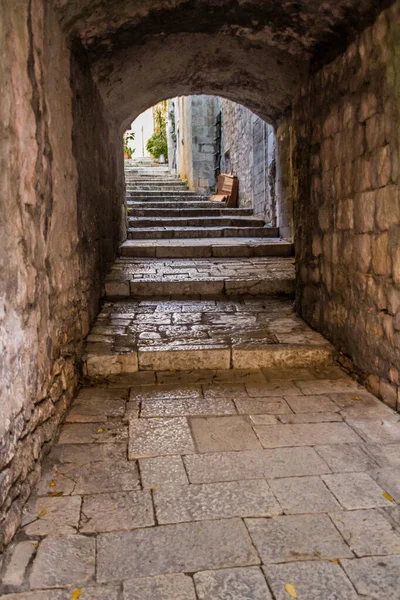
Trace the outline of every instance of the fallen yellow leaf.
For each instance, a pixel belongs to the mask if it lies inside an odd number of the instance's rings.
[[[339,564],[339,560],[337,559],[330,559],[329,562],[337,564]]]
[[[393,503],[396,501],[386,492],[382,492],[384,493],[382,494],[384,498]]]
[[[63,496],[63,492],[61,491],[57,492],[48,492],[47,495],[51,497],[56,497]]]
[[[286,584],[285,587],[286,592],[293,598],[298,598],[297,593],[295,587],[291,584]]]
[[[50,481],[49,486],[50,487],[54,487],[56,485],[54,481],[52,481],[54,480]]]
[[[42,509],[44,510],[41,510],[39,514],[38,513],[37,518],[40,518],[46,515],[47,514],[47,510],[46,509]]]
[[[104,429],[103,428],[99,428],[97,431],[97,433],[103,433],[104,431]]]
[[[39,546],[39,544],[40,543],[37,542],[33,543],[33,546],[36,548],[40,547]]]
[[[81,594],[81,589],[79,588],[72,592],[71,600],[77,600]]]
[[[360,397],[356,396],[352,398],[354,399],[352,400],[358,400],[356,401],[360,400]]]

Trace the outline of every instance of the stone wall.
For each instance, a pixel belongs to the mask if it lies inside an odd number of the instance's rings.
[[[175,128],[177,153],[176,162],[176,168],[170,163],[171,170],[176,170],[181,178],[187,180],[190,189],[203,193],[211,193],[215,187],[214,157],[215,145],[215,124],[217,109],[217,103],[216,98],[204,95],[192,95],[174,99],[174,101],[169,101],[169,110],[173,110],[175,115]],[[169,148],[173,146],[171,134],[169,130]],[[168,130],[172,125],[170,120]]]
[[[1,410],[0,431],[0,548],[11,539],[19,523],[22,509],[40,472],[42,458],[57,432],[57,428],[69,404],[78,380],[81,343],[97,306],[102,274],[118,240],[111,240],[116,228],[110,227],[111,211],[106,205],[116,206],[110,168],[105,165],[111,163],[105,139],[99,140],[93,132],[101,121],[100,105],[95,102],[86,118],[86,138],[78,141],[76,128],[84,125],[77,116],[86,94],[94,91],[84,87],[89,74],[83,72],[72,93],[70,85],[72,59],[49,3],[41,0],[0,1],[0,79],[2,83],[2,100],[0,104],[0,191],[2,200],[0,248],[0,352]],[[76,166],[86,153],[86,173]],[[100,226],[100,238],[92,232]],[[96,147],[101,140],[103,149]]]
[[[273,128],[260,118],[242,105],[221,98],[220,103],[222,119],[222,149],[221,172],[234,173],[239,179],[239,206],[254,208],[254,214],[264,217],[267,223],[272,225],[276,224],[275,177],[276,173],[275,154],[275,136]]]
[[[295,198],[296,252],[298,271],[298,308],[305,320],[328,337],[352,362],[352,367],[364,377],[371,390],[391,406],[399,408],[400,331],[400,205],[399,192],[400,30],[400,1],[381,14],[373,26],[365,30],[343,55],[315,74],[301,92],[294,106],[294,122],[291,134],[294,151],[290,194]]]

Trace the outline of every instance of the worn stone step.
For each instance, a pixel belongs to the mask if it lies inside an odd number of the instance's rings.
[[[126,197],[127,202],[132,201],[147,203],[148,202],[174,202],[182,204],[186,207],[191,205],[189,203],[196,202],[211,202],[206,197],[199,195],[183,195],[178,193],[156,194],[147,194],[142,192],[139,194],[135,194],[127,196]],[[191,194],[190,192],[185,194]]]
[[[159,217],[163,219],[170,218],[177,218],[181,217],[190,218],[202,216],[212,217],[223,216],[252,216],[252,209],[247,209],[241,208],[237,209],[233,208],[209,208],[208,206],[205,208],[147,208],[147,204],[134,203],[137,204],[137,208],[133,207],[130,202],[128,209],[128,213],[130,216],[150,218],[151,217]]]
[[[205,216],[192,218],[182,217],[169,218],[163,217],[146,218],[130,217],[129,222],[130,227],[138,227],[142,228],[157,227],[199,227],[244,227],[264,227],[265,223],[263,219],[257,219],[251,216],[247,217],[235,216]]]
[[[190,296],[197,295],[206,296],[223,294],[231,296],[239,294],[258,295],[288,295],[293,296],[295,288],[295,270],[293,258],[266,258],[221,259],[190,259],[186,260],[164,259],[137,259],[121,258],[116,261],[106,279],[106,294],[107,298],[146,296],[151,297]]]
[[[174,227],[152,227],[148,228],[132,227],[128,229],[128,239],[172,239],[195,238],[206,238],[219,237],[217,238],[242,237],[274,238],[278,237],[278,229],[267,227],[220,227],[216,226],[198,227]]]
[[[127,199],[127,206],[128,210],[132,208],[148,209],[167,209],[165,210],[174,209],[184,210],[197,209],[209,209],[213,210],[218,209],[227,208],[225,202],[215,202],[207,200],[188,200],[183,204],[181,200],[174,201],[176,200],[161,199],[161,201],[154,200],[131,200]]]
[[[141,197],[150,199],[154,197],[161,198],[179,198],[184,200],[191,199],[206,199],[206,196],[191,191],[185,190],[171,191],[137,190],[139,191],[127,191],[126,194],[128,198],[136,198]]]
[[[152,191],[155,193],[162,192],[169,192],[167,191],[176,192],[189,191],[186,186],[180,186],[176,184],[158,184],[154,185],[138,183],[137,185],[127,185],[126,188],[127,192],[131,192]]]
[[[281,239],[247,238],[237,238],[209,238],[205,239],[193,238],[174,240],[126,240],[120,247],[121,256],[133,257],[184,258],[225,257],[274,256],[280,256],[285,257],[293,255],[293,244]]]
[[[171,370],[289,368],[322,366],[332,362],[334,353],[332,346],[319,334],[313,331],[302,321],[291,312],[291,300],[270,298],[256,299],[247,297],[242,300],[226,298],[209,299],[201,302],[190,299],[125,301],[106,302],[88,338],[84,359],[85,373],[90,377],[105,377],[138,371],[167,371]],[[281,333],[281,315],[285,315],[285,333]]]

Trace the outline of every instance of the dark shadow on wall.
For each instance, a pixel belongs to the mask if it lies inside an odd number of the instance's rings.
[[[72,49],[71,74],[71,85],[73,92],[73,130],[72,134],[73,150],[78,172],[77,213],[79,244],[77,249],[80,265],[82,292],[82,314],[86,316],[87,333],[91,322],[97,314],[102,293],[104,277],[116,255],[121,236],[121,220],[123,216],[124,192],[122,149],[119,138],[107,120],[102,99],[93,81],[86,53],[79,42],[75,42]]]

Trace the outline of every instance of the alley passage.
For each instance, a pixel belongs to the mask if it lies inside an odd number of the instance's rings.
[[[107,281],[107,298],[88,340],[85,367],[88,383],[78,393],[43,470],[41,480],[25,512],[23,524],[3,561],[0,597],[10,600],[165,600],[343,600],[400,598],[400,417],[345,374],[334,361],[333,349],[326,340],[306,326],[292,311],[294,278],[291,246],[243,210],[212,206],[182,189],[182,185],[159,170],[158,188],[141,173],[132,178],[128,240]]]

